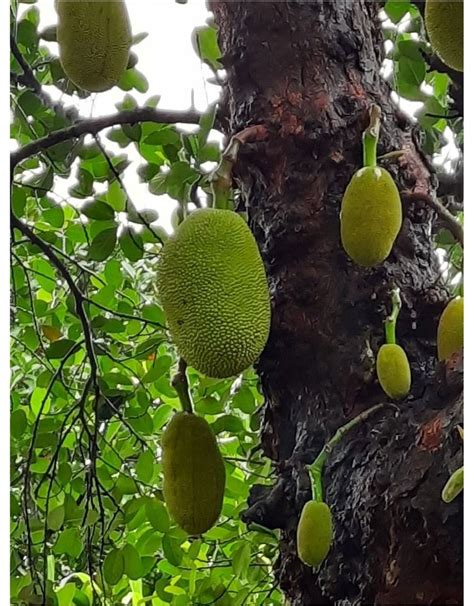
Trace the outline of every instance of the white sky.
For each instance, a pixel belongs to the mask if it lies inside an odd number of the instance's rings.
[[[147,98],[157,95],[161,96],[158,109],[184,109],[190,108],[193,98],[196,109],[204,111],[209,104],[215,102],[219,94],[219,87],[206,82],[213,74],[206,65],[202,65],[192,46],[192,32],[195,27],[203,25],[211,14],[205,6],[205,0],[188,0],[187,4],[179,4],[172,0],[126,0],[134,35],[148,31],[148,37],[132,48],[139,58],[137,69],[145,75],[149,83],[149,91],[143,95],[135,90],[127,92],[135,98],[139,106],[144,104]],[[122,179],[135,206],[139,208],[152,207],[160,213],[159,223],[169,231],[171,212],[178,203],[167,196],[156,196],[150,193],[146,184],[140,184],[136,171],[140,157],[132,143],[124,150],[107,139],[102,132],[101,139],[108,149],[129,155],[130,159],[137,160],[125,172]],[[65,95],[53,86],[44,87],[54,99],[60,99],[79,108],[81,115],[88,117],[101,116],[117,112],[115,104],[121,101],[126,93],[117,87],[104,93],[94,94],[85,100]],[[37,5],[40,11],[40,30],[58,22],[53,0],[38,0]],[[55,178],[54,190],[60,197],[69,197],[67,191],[70,181]],[[48,43],[53,53],[58,54],[57,43]],[[21,5],[23,11],[28,10],[32,5]]]

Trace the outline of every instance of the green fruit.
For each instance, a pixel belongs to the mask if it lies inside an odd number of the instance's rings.
[[[167,426],[162,437],[163,490],[165,502],[172,517],[181,528],[192,535],[204,533],[212,527],[221,513],[225,484],[225,469],[223,460],[214,435],[208,423],[202,418],[190,413],[176,413]]]
[[[364,167],[354,174],[343,196],[340,219],[341,223],[341,236],[343,247],[350,258],[361,266],[370,267],[382,262],[386,259],[400,230],[402,222],[402,208],[398,190],[390,174],[384,169],[380,167]]]
[[[306,503],[302,511],[297,530],[297,547],[298,555],[301,561],[309,566],[318,567],[326,557],[331,547],[333,531],[332,526],[332,515],[330,509],[326,503],[312,500]]]
[[[131,29],[126,6],[124,0],[105,1],[99,0],[56,0],[56,7],[58,17],[57,38],[61,63],[65,73],[72,82],[80,88],[92,92],[100,92],[108,90],[118,83],[127,66],[132,38]]]
[[[453,472],[443,489],[442,494],[442,499],[445,503],[449,503],[453,501],[463,490],[463,466]]]
[[[166,315],[171,335],[180,355],[190,365],[210,377],[221,378],[235,375],[252,365],[261,353],[267,341],[270,327],[270,304],[268,288],[264,267],[256,242],[249,228],[239,215],[230,210],[200,209],[189,215],[172,236],[165,242],[158,267],[158,279],[161,302]]]
[[[404,351],[399,345],[393,344],[384,344],[379,350],[376,363],[377,375],[380,384],[385,393],[392,399],[399,399],[403,398],[409,393],[411,385],[411,375],[410,366],[406,355]]]
[[[438,356],[438,360],[446,360],[454,353],[460,350],[463,346],[463,298],[461,297],[450,301],[442,313],[438,326],[437,338]]]
[[[436,53],[445,64],[458,71],[463,71],[463,0],[451,1],[431,0],[427,0],[425,8],[425,26],[430,41]]]

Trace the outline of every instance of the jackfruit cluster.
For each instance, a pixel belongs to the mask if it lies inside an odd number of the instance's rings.
[[[124,0],[56,0],[56,8],[58,15],[57,38],[61,64],[68,78],[78,87],[90,92],[102,92],[108,90],[118,83],[127,66],[132,38],[127,8]]]
[[[463,346],[463,305],[464,299],[460,297],[449,302],[442,314],[438,325],[437,338],[438,358],[440,361],[448,359],[454,353],[460,350]]]
[[[401,399],[408,395],[411,385],[411,375],[410,366],[405,352],[398,344],[383,344],[378,353],[376,364],[377,376],[380,384],[385,393],[392,399]]]
[[[317,567],[322,563],[328,554],[332,543],[333,533],[332,515],[330,509],[326,503],[312,500],[304,505],[299,521],[297,529],[297,550],[300,560],[308,566]]]
[[[162,444],[163,493],[168,510],[175,522],[190,535],[200,535],[212,527],[221,513],[225,486],[225,469],[223,460],[214,435],[208,423],[202,418],[191,413],[179,412],[173,417],[163,433]]]
[[[427,0],[425,7],[425,25],[428,36],[434,50],[441,60],[448,66],[457,71],[463,71],[463,0],[450,1],[436,0]]]
[[[270,328],[270,302],[267,280],[262,260],[255,240],[245,221],[234,211],[205,208],[197,210],[187,217],[172,236],[164,244],[157,270],[160,297],[172,338],[181,357],[191,366],[210,377],[221,378],[236,375],[254,363],[261,353],[267,341]]]
[[[342,202],[340,219],[341,227],[341,238],[344,250],[353,261],[362,266],[371,267],[384,261],[389,255],[402,224],[402,207],[398,190],[390,174],[384,169],[380,167],[363,167],[354,174],[345,191]]]

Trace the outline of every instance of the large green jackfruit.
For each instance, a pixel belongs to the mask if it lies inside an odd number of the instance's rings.
[[[342,244],[349,257],[359,265],[369,267],[380,263],[386,259],[400,230],[402,222],[402,207],[398,190],[390,174],[384,169],[380,167],[364,167],[355,173],[345,191],[342,202],[340,219]]]
[[[438,360],[446,360],[454,353],[460,350],[463,346],[463,298],[461,297],[450,301],[444,310],[439,321],[437,334]]]
[[[384,344],[379,350],[376,363],[377,375],[380,385],[388,396],[393,399],[399,399],[403,398],[409,393],[411,385],[411,375],[410,366],[405,352],[399,345],[393,344]]]
[[[57,38],[59,46],[61,64],[67,76],[77,87],[92,92],[100,92],[108,90],[118,83],[127,66],[132,38],[128,13],[124,0],[56,0],[56,8],[58,16]]]
[[[436,0],[427,0],[425,7],[425,25],[429,39],[435,52],[446,65],[458,71],[463,71],[463,0],[450,1]]]
[[[208,376],[219,378],[233,376],[253,364],[262,351],[268,339],[270,324],[270,304],[268,286],[262,260],[255,240],[245,221],[237,214],[231,211],[206,208],[195,211],[179,226],[174,235],[165,242],[158,267],[158,278],[160,297],[167,319],[171,335],[179,353],[187,363]]]
[[[212,527],[221,513],[225,484],[225,470],[224,463],[212,430],[204,419],[193,414],[180,412],[171,419],[162,436],[162,445],[163,491],[166,504],[170,514],[178,525],[191,535],[202,534]]]
[[[332,522],[332,515],[330,509],[326,503],[312,500],[305,504],[301,514],[297,529],[297,549],[300,560],[309,566],[318,567],[326,557],[330,549],[332,542],[333,531]]]

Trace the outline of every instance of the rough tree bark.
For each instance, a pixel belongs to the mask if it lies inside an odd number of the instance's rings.
[[[441,487],[462,459],[462,444],[455,427],[462,419],[462,359],[453,357],[447,366],[436,365],[436,325],[449,295],[442,285],[430,237],[432,210],[405,202],[403,228],[387,262],[371,270],[360,269],[346,257],[339,239],[339,212],[342,195],[351,176],[361,163],[361,135],[368,122],[368,107],[375,102],[382,108],[383,118],[379,155],[404,148],[405,155],[386,166],[402,190],[433,193],[432,175],[420,151],[411,125],[390,100],[390,89],[380,75],[383,50],[377,3],[358,0],[315,0],[311,2],[211,2],[228,79],[224,96],[229,112],[229,134],[260,123],[268,129],[267,141],[245,146],[236,170],[243,199],[266,264],[273,303],[272,335],[258,367],[265,395],[262,428],[262,449],[274,461],[276,479],[272,489],[253,486],[244,519],[281,530],[280,553],[274,572],[291,604],[462,604],[462,498],[448,505],[440,500]],[[326,497],[335,517],[335,539],[331,552],[317,573],[302,564],[296,556],[295,533],[300,510],[311,495],[306,468],[339,425],[385,397],[374,377],[374,354],[384,341],[383,320],[389,309],[389,289],[394,282],[401,288],[403,306],[396,333],[411,362],[413,381],[411,395],[401,403],[399,412],[386,409],[345,438],[329,462],[325,474]]]

